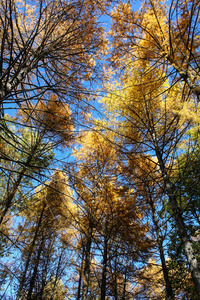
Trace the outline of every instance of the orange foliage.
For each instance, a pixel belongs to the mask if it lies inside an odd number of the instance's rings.
[[[51,94],[48,101],[39,100],[36,105],[31,104],[29,107],[30,108],[24,107],[20,110],[18,114],[22,117],[23,122],[26,123],[33,122],[33,124],[39,126],[45,135],[49,137],[53,138],[54,142],[56,142],[64,147],[68,145],[73,140],[74,136],[74,128],[72,115],[68,104],[61,102],[57,100],[57,95]]]

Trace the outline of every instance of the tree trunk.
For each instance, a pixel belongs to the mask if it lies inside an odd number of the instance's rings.
[[[102,273],[101,288],[101,300],[105,300],[106,296],[106,281],[107,277],[106,279],[107,265],[107,258],[108,244],[108,240],[107,235],[105,235],[104,240],[104,244],[103,261]]]
[[[161,236],[160,235],[158,223],[156,215],[154,203],[150,193],[149,203],[150,201],[150,206],[152,211],[152,215],[153,221],[155,227],[157,238],[157,242],[159,250],[162,267],[166,288],[166,293],[167,299],[175,299],[174,296],[173,290],[171,284],[169,277],[168,269],[167,268],[164,254],[163,245],[163,240]]]
[[[80,300],[81,298],[81,290],[82,276],[83,267],[84,257],[84,250],[83,250],[81,263],[81,267],[79,271],[79,276],[78,287],[77,300]]]
[[[86,245],[85,256],[85,263],[83,277],[83,281],[82,296],[82,300],[88,300],[88,292],[90,277],[90,258],[92,238],[93,228],[93,224],[90,220],[88,231],[87,241]]]
[[[52,245],[54,244],[55,240],[52,235],[48,236],[49,235],[45,234],[45,238],[48,239],[48,247],[46,247],[45,253],[44,270],[42,267],[41,281],[41,285],[38,284],[39,288],[38,294],[37,292],[38,296],[39,299],[44,299],[44,294],[45,288],[47,284],[48,281],[47,280],[48,268],[50,264],[51,260],[51,255]],[[51,290],[54,290],[54,287],[52,286]],[[44,253],[43,254],[44,256]]]
[[[178,205],[177,199],[175,193],[175,189],[173,184],[170,179],[168,174],[167,173],[166,167],[163,160],[161,152],[156,143],[156,147],[155,148],[158,161],[164,182],[164,186],[170,202],[175,220],[177,228],[179,232],[180,237],[184,247],[185,255],[186,255],[190,270],[191,274],[195,287],[197,293],[200,299],[200,271],[196,257],[190,241],[182,215],[182,213]]]
[[[40,260],[41,253],[43,248],[43,242],[45,241],[42,241],[38,250],[37,256],[35,264],[34,269],[30,282],[29,291],[28,289],[27,299],[31,299],[32,293],[36,280],[37,273]]]
[[[8,195],[3,199],[3,208],[0,214],[0,226],[5,216],[9,209],[12,204],[12,201],[18,189],[24,175],[25,175],[26,171],[26,167],[23,167],[22,171],[20,173],[17,178],[17,179],[14,183],[12,188]]]
[[[127,278],[126,273],[127,275],[127,270],[126,268],[125,274],[123,286],[123,291],[122,300],[126,300],[126,290]]]
[[[39,230],[42,220],[43,215],[46,205],[45,203],[42,210],[42,211],[40,215],[40,216],[36,229],[33,240],[32,241],[32,242],[28,255],[26,262],[26,263],[22,278],[20,282],[20,284],[17,295],[16,300],[18,300],[20,298],[23,288],[25,281],[26,275],[30,262],[31,257],[32,255],[33,249],[35,245],[36,240],[38,235]]]
[[[52,291],[50,300],[53,300],[55,291],[56,290],[56,286],[59,278],[59,272],[62,260],[62,258],[64,250],[62,249],[61,253],[59,257],[58,265],[57,267],[56,274],[54,282]]]
[[[114,299],[117,300],[118,300],[118,296],[117,283],[117,259],[115,256],[115,263],[114,278]]]

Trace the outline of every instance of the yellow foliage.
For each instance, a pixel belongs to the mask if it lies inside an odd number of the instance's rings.
[[[53,173],[50,181],[45,183],[45,186],[41,186],[37,188],[35,192],[34,201],[31,198],[31,202],[28,204],[28,209],[23,211],[21,215],[24,216],[30,220],[34,221],[35,219],[39,219],[39,218],[43,210],[43,226],[47,228],[57,228],[58,231],[62,228],[67,228],[68,226],[73,220],[76,214],[76,207],[73,202],[73,195],[68,182],[68,179],[64,173],[58,170]]]
[[[80,162],[80,167],[76,179],[76,185],[80,199],[84,202],[84,206],[86,211],[85,216],[82,218],[81,223],[86,228],[88,227],[91,217],[95,225],[96,230],[103,233],[106,229],[107,234],[120,235],[123,240],[142,251],[151,247],[151,243],[148,239],[148,243],[144,242],[148,227],[146,223],[142,223],[144,205],[137,206],[136,200],[136,196],[133,189],[131,189],[125,185],[121,186],[121,185],[117,178],[118,172],[122,163],[118,152],[114,143],[112,144],[113,134],[109,133],[105,137],[101,131],[92,131],[84,134],[81,138],[81,146],[77,148],[74,154]]]
[[[73,135],[74,129],[73,121],[71,113],[69,106],[65,103],[59,102],[56,95],[52,94],[49,98],[48,102],[44,102],[43,100],[39,100],[36,105],[30,104],[29,103],[29,107],[23,107],[18,113],[22,118],[22,122],[29,122],[30,118],[34,120],[34,122],[42,128],[46,134],[50,136],[59,141],[63,147],[68,145],[73,139]]]
[[[199,83],[199,68],[198,64],[199,58],[199,47],[200,43],[197,18],[198,14],[199,0],[171,2],[170,10],[167,6],[167,1],[160,1],[150,0],[148,1],[143,1],[139,10],[134,12],[129,3],[129,8],[123,4],[119,4],[112,14],[113,25],[110,34],[112,41],[112,47],[113,65],[122,67],[129,66],[129,60],[138,68],[145,69],[144,74],[147,72],[146,65],[151,70],[159,69],[166,73],[166,77],[176,78],[173,83],[181,80],[185,82],[180,91],[186,100],[191,90],[199,99],[200,90]],[[174,71],[176,74],[174,77]]]
[[[164,299],[164,294],[163,294],[165,287],[164,279],[161,265],[157,264],[155,260],[154,259],[150,259],[146,267],[141,271],[139,273],[137,278],[134,278],[135,284],[136,282],[136,286],[133,290],[133,293],[138,296],[144,297],[148,299]]]
[[[46,201],[49,208],[53,213],[53,214],[64,215],[64,216],[68,214],[68,210],[72,208],[72,212],[74,208],[72,201],[72,193],[69,187],[68,179],[64,173],[58,170],[57,172],[56,170],[52,176],[51,180],[47,187]]]

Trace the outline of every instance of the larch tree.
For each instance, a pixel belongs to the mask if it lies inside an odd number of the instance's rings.
[[[92,287],[91,276],[94,281],[94,271],[96,274],[99,285],[99,291],[96,287],[96,292],[102,300],[109,295],[113,296],[128,297],[129,292],[127,287],[130,285],[131,274],[137,270],[137,268],[134,263],[138,265],[143,264],[148,258],[151,252],[152,242],[148,237],[148,224],[143,221],[143,212],[145,206],[138,207],[134,194],[125,183],[120,181],[120,168],[121,163],[115,147],[97,131],[97,129],[93,132],[84,133],[81,139],[81,146],[75,152],[76,157],[80,160],[80,166],[75,178],[74,182],[79,199],[79,204],[83,211],[84,217],[79,222],[83,233],[85,230],[85,247],[84,264],[82,270],[83,285],[82,288],[82,298],[87,299],[92,291]],[[130,266],[122,266],[127,259],[133,265],[132,270]],[[95,271],[92,270],[92,260],[96,262]],[[114,280],[116,270],[118,269],[118,279]]]
[[[62,265],[66,266],[67,262],[64,261],[67,242],[66,233],[64,238],[62,233],[67,230],[72,221],[71,215],[72,216],[74,209],[72,201],[72,195],[65,175],[60,171],[56,171],[52,176],[51,181],[44,186],[37,190],[36,195],[29,200],[31,202],[26,210],[22,213],[24,220],[18,227],[18,232],[20,232],[19,245],[23,246],[21,250],[21,258],[23,262],[16,272],[19,273],[19,282],[17,292],[17,299],[31,299],[35,297],[43,297],[47,291],[50,284],[52,288],[49,297],[54,299],[54,294],[57,290],[57,285],[60,281],[65,271]],[[63,244],[63,238],[66,241]]]
[[[0,203],[0,227],[2,268],[0,284],[8,283],[4,292],[0,291],[4,299],[14,289],[17,299],[37,299],[44,298],[50,300],[75,297],[79,300],[112,298],[125,300],[142,297],[162,297],[172,299],[183,294],[189,297],[200,297],[199,240],[197,226],[200,222],[199,209],[199,188],[194,188],[193,180],[198,184],[199,126],[200,69],[199,54],[199,15],[200,5],[198,0],[172,1],[167,8],[168,1],[143,0],[139,10],[134,12],[132,2],[119,0],[110,15],[112,24],[106,41],[101,17],[116,1],[80,0],[71,1],[61,0],[1,0],[0,7],[0,191],[2,197]],[[102,99],[109,121],[93,120],[92,126],[88,119],[91,100],[94,95],[90,84],[108,77],[109,72],[117,82],[108,88],[108,94]],[[100,58],[104,53],[115,71],[102,72]],[[186,275],[185,282],[189,285],[187,289],[175,283],[182,269]],[[69,162],[53,158],[57,149],[70,156]],[[84,123],[89,130],[78,135],[78,131]],[[168,247],[170,259],[166,260],[165,241],[170,243]],[[72,144],[77,140],[77,147],[73,153]],[[171,226],[171,235],[165,239]],[[65,285],[64,281],[68,275],[69,281]],[[159,263],[152,260],[159,256]],[[75,190],[72,195],[69,185]],[[178,244],[179,253],[174,253]],[[20,256],[22,263],[17,262]]]
[[[3,234],[3,240],[9,240],[9,236],[6,237],[8,220],[10,216],[18,215],[28,209],[32,185],[44,183],[51,172],[53,153],[54,149],[60,147],[64,149],[74,138],[74,128],[75,120],[80,124],[80,111],[82,119],[88,108],[88,99],[90,95],[90,85],[93,80],[98,80],[101,76],[98,59],[101,51],[105,48],[106,42],[103,36],[103,29],[98,19],[105,8],[110,6],[110,1],[98,1],[32,0],[28,1],[4,0],[0,3],[0,113],[1,174],[3,175],[1,186],[5,186],[1,203],[0,221]],[[33,294],[35,278],[32,273],[32,278],[28,293],[29,295]],[[8,113],[12,114],[16,112],[15,117],[9,117]],[[35,263],[35,273],[37,273],[37,263]],[[38,263],[40,257],[38,249]]]
[[[22,104],[26,105],[27,113],[31,114],[31,111],[36,109],[38,101],[42,99],[47,99],[45,94],[51,91],[71,103],[72,100],[77,101],[81,93],[82,81],[91,79],[94,68],[94,61],[97,56],[98,50],[104,43],[102,36],[102,30],[98,24],[97,17],[100,7],[92,1],[72,1],[74,2],[52,0],[46,1],[41,0],[27,1],[3,0],[0,7],[1,17],[1,30],[0,34],[1,40],[1,111],[3,116],[3,103],[9,103],[12,108],[14,103],[21,108]]]
[[[174,299],[174,294],[172,286],[171,278],[169,272],[165,255],[166,250],[164,246],[166,235],[169,234],[168,223],[167,219],[160,216],[163,209],[161,200],[163,196],[163,189],[159,184],[157,171],[157,167],[154,161],[154,158],[150,156],[143,157],[135,164],[135,156],[133,152],[133,156],[131,155],[128,156],[128,165],[126,162],[124,168],[124,173],[131,187],[133,185],[135,189],[135,194],[137,194],[142,202],[146,203],[148,208],[146,212],[148,216],[151,215],[149,221],[151,229],[152,239],[156,241],[154,245],[155,249],[154,258],[158,250],[158,260],[162,263],[158,266],[158,270],[161,268],[163,275],[163,279],[162,285],[165,286],[165,292],[168,299]],[[153,265],[155,266],[156,262],[155,259]],[[127,160],[127,158],[125,158],[125,163]],[[156,280],[153,282],[156,283]]]
[[[169,10],[165,2],[149,0],[143,3],[138,11],[133,11],[130,3],[121,3],[113,12],[112,17],[113,21],[111,33],[113,66],[118,67],[123,73],[121,92],[116,97],[112,96],[113,109],[117,110],[124,121],[124,126],[119,125],[119,132],[124,138],[125,152],[143,156],[147,153],[155,156],[155,164],[159,170],[158,176],[163,185],[163,189],[169,200],[175,221],[185,252],[197,293],[200,297],[200,272],[197,259],[187,230],[182,211],[178,202],[178,190],[172,179],[175,166],[175,159],[178,155],[180,142],[187,136],[186,132],[192,124],[191,115],[198,113],[199,85],[199,1],[172,1]]]
[[[5,144],[11,144],[16,148],[14,152],[20,151],[16,145],[17,133],[11,125],[11,121],[6,113],[18,112],[18,118],[12,121],[23,127],[37,132],[38,140],[31,144],[30,149],[26,150],[27,160],[20,160],[11,155],[8,159],[16,165],[12,170],[15,178],[3,202],[0,219],[0,223],[13,204],[14,196],[23,179],[27,174],[29,169],[34,169],[34,160],[38,155],[40,140],[50,140],[53,149],[61,144],[67,144],[72,134],[72,119],[79,117],[79,112],[87,110],[87,100],[89,93],[89,83],[93,81],[98,67],[98,60],[99,54],[106,44],[101,26],[98,21],[102,9],[109,5],[106,1],[100,5],[92,1],[79,0],[74,2],[51,0],[46,1],[40,0],[26,1],[2,0],[0,6],[0,99],[1,115],[0,126],[1,136]],[[4,160],[8,160],[6,152],[3,147],[0,154]],[[32,177],[38,177],[35,173]]]
[[[181,143],[187,130],[191,124],[191,119],[187,117],[189,113],[184,115],[184,111],[191,111],[195,110],[195,103],[191,101],[186,110],[186,108],[182,99],[182,94],[178,83],[165,92],[165,88],[167,84],[164,76],[162,70],[152,69],[149,64],[143,68],[133,64],[132,68],[129,68],[127,76],[125,75],[123,87],[119,91],[115,91],[103,101],[107,102],[107,107],[114,115],[118,114],[118,129],[117,134],[123,141],[123,145],[122,150],[127,157],[133,161],[133,165],[140,166],[140,160],[145,159],[149,159],[154,165],[154,180],[161,186],[163,191],[167,196],[172,209],[176,224],[185,252],[197,293],[199,293],[199,269],[197,259],[189,236],[187,230],[182,211],[178,202],[178,190],[173,181],[174,168],[176,167],[176,160]],[[150,181],[152,178],[151,172],[152,168],[148,169],[148,163],[146,171]]]
[[[199,259],[199,215],[200,211],[199,206],[199,178],[198,174],[199,164],[199,144],[198,123],[189,131],[190,139],[185,144],[176,162],[176,166],[174,176],[174,183],[179,192],[177,195],[179,205],[184,215],[187,231],[191,237],[191,242],[197,254],[198,261]],[[172,229],[169,235],[169,239],[168,254],[170,258],[168,263],[174,286],[177,291],[177,294],[181,293],[192,299],[199,299],[195,292],[194,286],[189,275],[188,267],[185,263],[184,258],[184,250],[180,238],[177,240],[177,229],[174,225],[174,220],[171,218],[172,212],[170,207],[167,203],[164,211],[167,215],[171,223],[170,226]]]
[[[166,79],[169,78],[172,84],[180,81],[184,83],[181,88],[183,100],[187,100],[188,94],[193,93],[197,100],[199,99],[199,9],[200,11],[199,1],[195,0],[177,1],[172,0],[169,4],[164,1],[158,1],[150,0],[142,3],[139,11],[133,11],[132,7],[130,2],[120,4],[114,11],[112,15],[113,21],[111,34],[113,41],[113,63],[119,66],[123,63],[123,58],[127,58],[141,66],[149,63],[149,69],[157,69],[162,70]],[[129,65],[129,60],[126,60],[126,64]]]

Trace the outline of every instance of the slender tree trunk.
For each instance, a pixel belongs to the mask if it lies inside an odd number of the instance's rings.
[[[47,240],[48,238],[49,244],[47,248],[48,253],[45,253],[45,266],[43,270],[42,268],[42,272],[41,276],[42,278],[41,285],[40,289],[38,293],[39,299],[44,299],[44,296],[43,296],[45,288],[47,284],[47,279],[48,267],[50,263],[52,246],[55,241],[52,235],[48,236],[48,234],[44,236]],[[52,290],[54,289],[52,286]]]
[[[197,293],[200,299],[200,271],[194,250],[193,250],[191,242],[187,233],[186,227],[182,216],[182,213],[178,205],[177,199],[175,193],[175,189],[173,184],[170,179],[168,174],[167,173],[166,167],[163,160],[162,155],[158,146],[156,142],[155,143],[156,147],[155,148],[158,161],[164,182],[165,189],[169,199],[172,209],[181,240],[183,244],[185,253],[190,269],[191,274],[195,287]]]
[[[40,260],[41,253],[43,248],[43,245],[44,239],[41,243],[39,248],[38,251],[36,260],[33,273],[30,281],[30,284],[27,296],[27,299],[31,299],[32,293],[36,280],[37,273]]]
[[[104,239],[104,244],[103,261],[102,273],[101,288],[101,300],[105,300],[106,296],[106,282],[107,278],[106,274],[107,270],[107,260],[108,244],[108,239],[106,233]]]
[[[18,300],[20,297],[22,292],[26,277],[26,275],[30,262],[30,261],[33,251],[38,234],[42,220],[43,215],[46,205],[45,203],[41,212],[40,216],[36,229],[32,242],[28,255],[26,262],[25,267],[20,284],[17,295],[16,300]]]
[[[126,269],[125,274],[123,286],[123,291],[122,300],[126,300],[126,290],[127,278],[126,274],[127,276],[127,271]]]
[[[93,224],[90,220],[88,231],[87,241],[86,245],[85,256],[85,263],[83,277],[83,281],[82,296],[82,300],[88,300],[88,292],[90,277],[90,259],[92,238],[93,228]]]
[[[118,300],[118,296],[117,283],[117,258],[115,258],[115,263],[114,278],[114,299],[117,300]]]
[[[167,299],[175,299],[174,296],[173,290],[171,284],[169,277],[168,269],[167,268],[164,254],[163,245],[163,240],[161,236],[160,235],[158,223],[156,215],[154,203],[150,193],[149,203],[150,201],[150,206],[152,211],[152,215],[153,221],[155,227],[157,238],[157,242],[159,250],[163,273],[165,282]]]
[[[80,300],[81,298],[81,290],[82,276],[83,267],[84,255],[84,249],[82,255],[81,267],[79,273],[79,278],[78,287],[77,300]]]
[[[59,278],[59,272],[62,260],[62,258],[64,250],[62,249],[61,253],[59,257],[58,265],[57,267],[56,274],[54,282],[52,291],[50,300],[53,300],[54,295],[56,288],[57,283]]]

